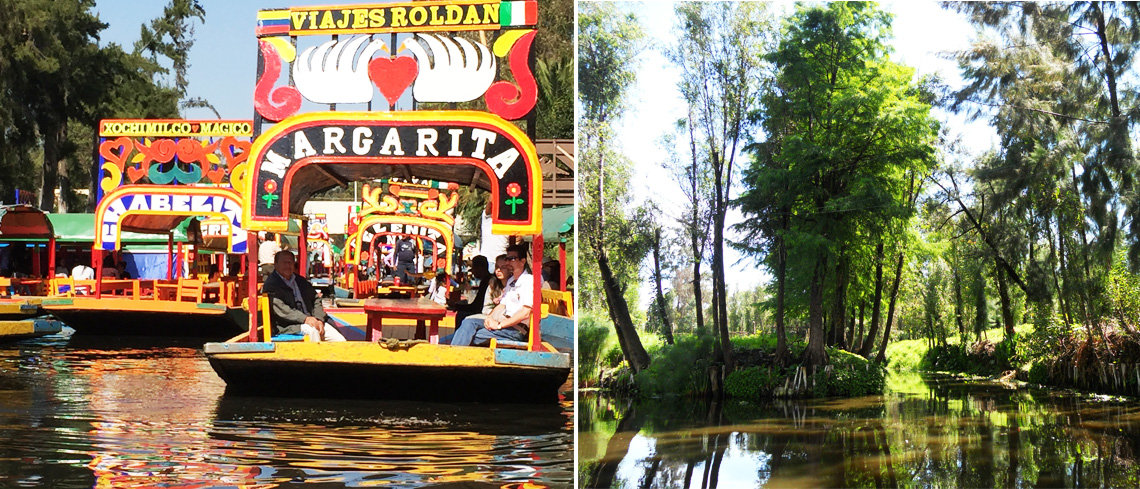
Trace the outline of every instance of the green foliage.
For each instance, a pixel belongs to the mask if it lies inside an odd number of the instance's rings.
[[[929,346],[925,340],[913,339],[895,341],[889,344],[886,351],[886,355],[888,360],[887,367],[891,371],[896,372],[917,371],[924,368],[923,361]]]
[[[732,397],[751,400],[759,400],[770,398],[774,389],[785,381],[789,375],[787,370],[779,368],[754,366],[750,367],[740,368],[730,373],[725,379],[725,393]]]
[[[762,350],[768,354],[774,354],[777,343],[777,338],[775,334],[771,332],[764,332],[748,336],[735,336],[730,338],[734,348],[739,350],[750,349]],[[794,338],[789,338],[787,344],[790,356],[794,357],[798,357],[807,346],[803,338],[796,337]]]
[[[580,379],[587,381],[596,380],[601,367],[612,366],[612,364],[606,356],[611,349],[616,345],[612,337],[612,328],[599,319],[596,314],[584,313],[579,315],[578,332],[577,359]],[[620,349],[617,356],[620,364]]]
[[[825,377],[822,382],[816,381],[817,392],[821,390],[827,396],[855,397],[882,393],[885,385],[886,370],[880,366],[872,363],[861,356],[837,348],[828,348],[828,354],[833,368],[830,374]],[[817,370],[816,376],[823,376],[824,372]]]
[[[706,392],[708,388],[708,369],[711,364],[714,340],[711,336],[686,336],[677,337],[675,345],[662,345],[657,349],[649,368],[638,374],[635,380],[640,393],[647,396],[690,396]]]

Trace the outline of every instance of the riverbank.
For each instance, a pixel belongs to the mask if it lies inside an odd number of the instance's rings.
[[[725,375],[722,363],[718,361],[714,337],[707,335],[677,335],[674,345],[667,344],[654,334],[641,335],[652,361],[647,369],[634,375],[623,361],[621,350],[609,329],[586,320],[580,328],[579,347],[579,388],[597,387],[616,395],[632,395],[644,398],[724,396],[755,401],[773,398],[793,398],[848,397],[882,393],[884,384],[885,369],[857,355],[835,348],[827,348],[829,364],[811,369],[800,362],[806,345],[801,341],[789,341],[788,362],[778,362],[775,355],[776,339],[771,333],[731,338],[736,368]]]
[[[982,339],[963,345],[959,338],[948,338],[945,344],[932,344],[927,340],[902,340],[894,342],[887,349],[888,371],[906,371],[944,372],[1022,381],[1047,387],[1068,388],[1096,394],[1140,396],[1140,336],[1108,326],[1102,339],[1088,334],[1084,328],[1073,327],[1038,330],[1028,323],[1015,328],[1015,337],[1007,339],[1001,327],[983,332]]]

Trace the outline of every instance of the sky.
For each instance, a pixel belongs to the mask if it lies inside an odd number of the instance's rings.
[[[259,9],[328,3],[319,1],[203,0],[207,20],[194,28],[196,41],[191,51],[188,96],[206,98],[225,119],[249,119],[253,117],[252,97],[256,67],[255,15]],[[668,223],[677,214],[676,199],[656,197],[671,194],[667,189],[672,185],[674,196],[681,191],[661,165],[669,156],[659,141],[675,120],[684,116],[684,106],[676,89],[677,75],[658,48],[645,50],[640,57],[638,82],[632,90],[634,99],[621,127],[623,149],[635,164],[637,175],[634,193],[642,199],[654,198],[665,213],[661,218]],[[945,83],[953,87],[962,84],[956,65],[943,54],[968,47],[974,31],[959,14],[941,9],[936,2],[916,1],[912,2],[882,2],[881,7],[894,14],[894,60],[917,69],[916,75],[939,74]],[[115,42],[129,49],[138,38],[140,25],[160,15],[166,1],[97,0],[96,10],[109,27],[101,34],[101,43]],[[977,155],[996,144],[996,135],[984,120],[969,122],[962,116],[937,111],[936,116],[954,134],[961,135],[968,151]],[[667,46],[675,44],[673,8],[653,1],[653,8],[636,8],[647,32],[654,40],[649,46]],[[769,277],[747,259],[728,249],[726,276],[732,290],[743,290],[768,281]],[[208,109],[186,109],[183,117],[211,119],[215,116]],[[740,221],[740,214],[729,213],[729,224]],[[645,302],[650,296],[647,284],[641,295]],[[790,10],[790,4],[782,3],[775,8]]]
[[[670,160],[669,152],[660,142],[662,136],[671,130],[673,122],[685,116],[686,109],[677,89],[678,73],[666,59],[660,47],[676,44],[673,8],[655,3],[654,8],[636,8],[642,25],[652,39],[647,44],[654,47],[643,52],[639,58],[637,82],[631,91],[633,100],[619,127],[624,153],[635,163],[634,194],[641,199],[652,199],[663,210],[662,223],[673,224],[682,199],[667,197],[682,194],[673,177],[661,164]],[[915,76],[936,74],[953,89],[963,84],[955,63],[946,53],[968,48],[975,32],[962,15],[940,8],[936,2],[882,2],[881,8],[894,14],[893,29],[894,35],[892,60],[916,69]],[[935,117],[954,135],[960,135],[968,154],[980,154],[997,144],[996,134],[984,119],[971,122],[964,116],[936,110]],[[726,252],[726,279],[730,291],[749,289],[770,280],[770,275],[758,268],[752,260],[728,248]],[[641,306],[645,308],[655,293],[647,280],[640,291]],[[729,226],[743,219],[739,212],[730,211],[726,221]],[[791,11],[791,5],[784,3],[775,7]],[[733,195],[739,193],[739,185],[735,185]],[[728,238],[732,239],[733,233],[726,231]]]
[[[224,119],[253,119],[252,103],[256,72],[257,44],[254,32],[257,10],[264,9],[327,3],[316,1],[295,2],[266,0],[201,0],[206,12],[205,24],[195,24],[195,43],[190,52],[188,96],[205,98],[213,105]],[[129,51],[139,36],[140,26],[161,15],[166,0],[97,0],[96,9],[102,21],[110,25],[100,36],[101,44],[115,42]],[[215,119],[214,114],[207,109],[189,109],[183,111],[183,117],[189,119]]]

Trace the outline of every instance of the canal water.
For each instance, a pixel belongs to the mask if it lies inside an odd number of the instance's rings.
[[[0,345],[0,487],[79,488],[102,487],[381,487],[404,488],[437,487],[485,488],[571,486],[573,475],[573,407],[570,382],[563,387],[562,403],[542,406],[462,403],[457,404],[231,397],[224,395],[225,385],[214,373],[200,350],[201,341],[98,339],[52,338]],[[384,379],[360,379],[383,388]]]
[[[1106,398],[1061,391],[1020,388],[994,381],[966,381],[944,376],[890,375],[886,395],[847,399],[764,403],[669,401],[633,402],[584,393],[579,396],[579,456],[583,487],[673,488],[832,487],[967,487],[971,488],[1076,487],[1140,487],[1140,403],[1135,399]]]

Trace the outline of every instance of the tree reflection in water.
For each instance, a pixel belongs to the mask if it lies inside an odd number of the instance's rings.
[[[903,386],[882,396],[808,401],[776,401],[760,404],[682,400],[627,401],[585,392],[579,400],[579,440],[580,480],[585,487],[693,488],[742,487],[1137,487],[1140,483],[1137,446],[1140,441],[1140,404],[1130,401],[1027,388],[1015,389],[1001,383],[959,380],[943,377],[918,378],[893,379],[892,385]]]

